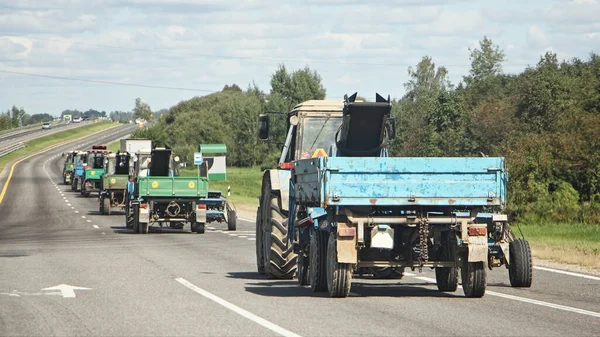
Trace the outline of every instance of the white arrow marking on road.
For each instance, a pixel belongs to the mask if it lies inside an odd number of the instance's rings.
[[[76,297],[74,290],[91,290],[91,288],[80,287],[63,284],[61,284],[56,286],[42,289],[40,290],[60,290],[62,293],[63,298],[72,298]]]

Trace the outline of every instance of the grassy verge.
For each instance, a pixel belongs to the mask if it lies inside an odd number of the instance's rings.
[[[225,196],[234,203],[237,208],[254,214],[258,205],[258,196],[260,193],[262,176],[262,172],[259,167],[253,168],[245,168],[227,167],[227,181],[213,181],[209,183],[209,189],[222,191]],[[180,175],[190,176],[197,175],[197,168],[189,168],[180,171]],[[231,186],[231,196],[227,197],[227,192],[228,186]]]
[[[115,153],[119,150],[120,150],[120,140],[118,140],[107,144],[107,149]]]
[[[32,153],[43,149],[55,144],[62,142],[79,138],[91,133],[107,129],[118,124],[118,123],[106,121],[96,123],[72,129],[59,132],[46,136],[24,142],[27,146],[0,158],[0,173],[7,164],[14,160]]]
[[[600,225],[559,223],[529,223],[520,225],[522,231],[526,239],[530,242],[534,256],[538,258],[564,263],[576,264],[600,270]]]

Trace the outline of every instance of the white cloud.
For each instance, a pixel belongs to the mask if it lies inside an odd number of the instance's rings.
[[[284,2],[273,0],[214,0],[0,0],[0,33],[0,61],[5,69],[51,75],[165,86],[219,90],[226,84],[236,83],[244,88],[254,80],[262,90],[268,91],[270,77],[281,62],[291,69],[298,69],[308,65],[321,74],[329,96],[342,96],[347,92],[372,93],[377,91],[397,97],[401,96],[408,66],[414,65],[425,55],[430,55],[438,66],[448,66],[452,80],[457,82],[469,69],[468,47],[476,47],[485,34],[506,51],[508,61],[504,68],[515,72],[523,69],[522,64],[535,64],[546,49],[551,48],[559,54],[586,58],[591,50],[600,50],[600,24],[596,18],[598,1],[556,1],[549,4],[541,0],[524,2],[509,1],[501,5],[482,0],[447,1],[441,0],[376,0],[369,2],[354,0],[316,0]],[[123,87],[25,77],[18,77],[19,90],[0,82],[0,103],[21,105],[34,114],[37,110],[60,112],[67,101],[73,107],[105,109],[130,109],[136,96],[147,99],[153,108],[168,107],[195,94],[189,92]]]
[[[539,27],[535,25],[528,27],[527,38],[527,40],[529,44],[536,48],[547,47],[548,45],[548,39],[546,35],[543,30]]]

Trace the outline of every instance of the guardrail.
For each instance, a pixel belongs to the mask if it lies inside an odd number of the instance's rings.
[[[24,143],[20,142],[15,144],[14,144],[1,149],[0,150],[0,157],[2,157],[8,154],[18,150],[27,146]]]

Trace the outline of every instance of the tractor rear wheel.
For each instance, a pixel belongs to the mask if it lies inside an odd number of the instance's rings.
[[[283,213],[281,209],[281,199],[279,195],[271,190],[270,181],[267,180],[266,188],[265,201],[269,203],[264,211],[268,212],[263,220],[263,238],[264,256],[265,274],[268,278],[283,279],[292,279],[296,271],[296,255],[293,251],[293,247],[289,242],[287,222],[287,218]]]
[[[260,275],[265,275],[264,252],[262,233],[261,227],[262,225],[261,208],[259,205],[257,212],[255,223],[255,246],[256,252],[257,270]]]

